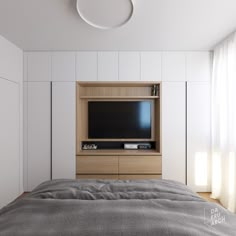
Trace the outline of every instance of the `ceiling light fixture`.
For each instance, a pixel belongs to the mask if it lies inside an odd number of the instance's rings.
[[[83,20],[88,24],[96,28],[103,29],[112,29],[117,28],[127,23],[131,18],[133,14],[134,10],[134,5],[132,0],[77,0],[77,4],[76,5],[78,13]]]

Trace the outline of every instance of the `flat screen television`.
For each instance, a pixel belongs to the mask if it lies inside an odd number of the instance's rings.
[[[151,139],[151,128],[152,106],[152,101],[88,101],[88,138],[91,139]]]

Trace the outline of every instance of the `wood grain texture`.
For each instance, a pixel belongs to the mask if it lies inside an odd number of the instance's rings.
[[[158,152],[154,150],[138,150],[140,149],[134,150],[129,150],[121,149],[119,150],[81,150],[78,154],[77,152],[77,156],[109,156],[113,155],[126,156],[145,156],[160,156],[162,155]],[[90,140],[86,140],[84,141],[88,141]],[[105,141],[107,141],[106,139]]]
[[[138,140],[132,139],[113,139],[108,141],[138,141],[142,142],[147,141],[156,141],[156,152],[160,154],[161,144],[161,138],[160,140],[161,130],[160,126],[161,124],[161,109],[160,100],[159,96],[152,96],[152,88],[154,84],[159,86],[159,92],[160,94],[161,84],[160,82],[122,82],[77,82],[77,99],[76,103],[77,111],[77,132],[76,137],[77,141],[76,150],[77,155],[80,154],[82,141],[99,141],[101,140],[88,139],[88,101],[136,101],[145,100],[151,101],[152,106],[152,123],[151,138],[149,139]]]
[[[118,156],[77,156],[76,171],[77,174],[117,174],[118,172]]]
[[[118,179],[118,175],[76,175],[76,178],[79,179]]]
[[[159,156],[120,156],[119,159],[119,173],[122,174],[161,174],[162,164],[161,157]]]
[[[142,180],[155,179],[160,179],[163,177],[160,175],[119,175],[119,179],[122,180],[139,180],[144,179]]]
[[[77,174],[84,174],[90,176],[90,174],[102,175],[117,174],[125,174],[120,177],[122,178],[131,179],[142,178],[160,178],[162,172],[161,147],[161,99],[159,95],[161,94],[161,82],[144,82],[77,82],[77,119],[77,133],[76,137],[77,147]],[[88,101],[102,101],[137,101],[146,100],[151,101],[152,117],[152,123],[151,138],[149,139],[97,139],[88,139]],[[156,142],[156,150],[126,150],[122,149],[118,150],[81,150],[81,141],[104,141],[108,142],[113,141],[118,141],[122,142],[129,141],[137,141],[139,142],[152,141]],[[157,96],[152,96],[152,91],[153,85],[157,85],[159,93]],[[150,176],[145,177],[146,174]]]

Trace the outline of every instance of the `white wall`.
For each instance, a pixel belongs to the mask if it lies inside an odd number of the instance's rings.
[[[0,171],[1,175],[0,182],[0,208],[12,201],[23,192],[23,92],[22,88],[23,82],[23,52],[18,48],[7,40],[0,36],[0,109],[1,113],[0,118]]]

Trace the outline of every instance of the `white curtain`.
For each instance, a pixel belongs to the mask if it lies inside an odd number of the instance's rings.
[[[212,86],[212,197],[220,200],[222,204],[232,212],[236,212],[236,32],[216,47],[214,51]]]

